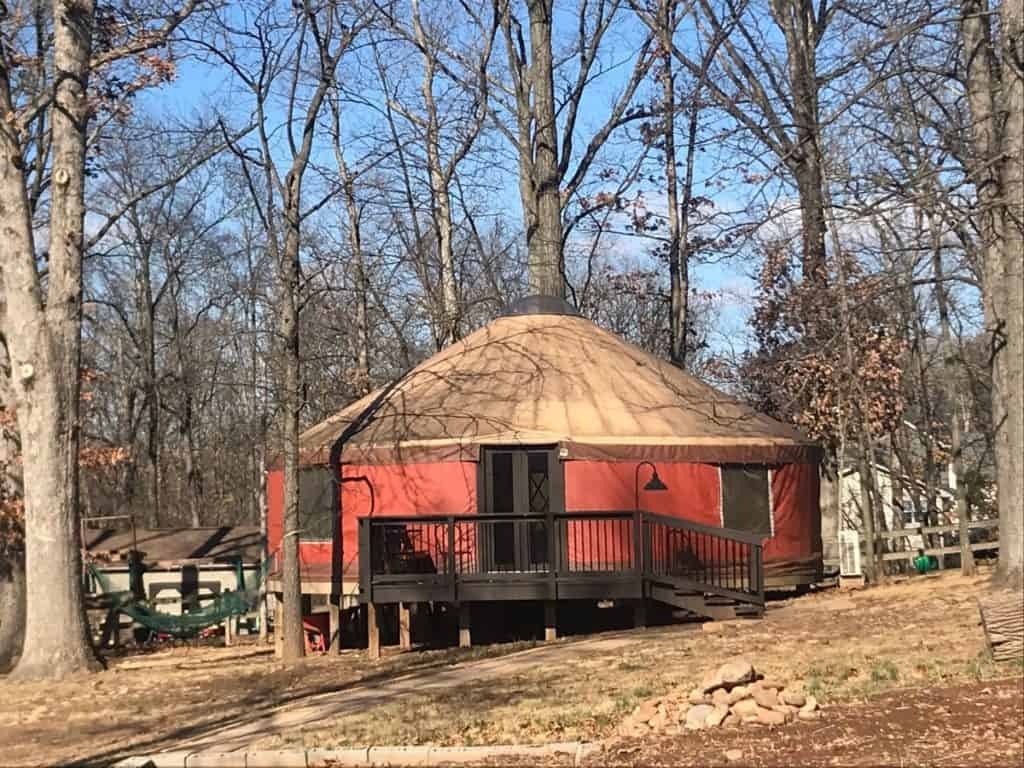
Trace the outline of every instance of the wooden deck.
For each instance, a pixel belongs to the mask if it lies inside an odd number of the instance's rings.
[[[546,516],[470,515],[360,518],[359,600],[365,604],[539,600],[653,599],[700,614],[707,597],[736,602],[760,612],[764,605],[764,576],[761,535],[701,525],[673,517],[630,511],[558,512]]]

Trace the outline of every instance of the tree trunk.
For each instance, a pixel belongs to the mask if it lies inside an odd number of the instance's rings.
[[[1024,660],[1024,602],[1020,591],[1007,590],[978,599],[980,614],[987,644],[994,660],[1003,662]]]
[[[3,228],[0,249],[7,303],[4,324],[13,373],[13,388],[22,443],[25,503],[26,628],[23,653],[14,674],[23,679],[38,678],[56,679],[98,666],[90,645],[82,598],[78,476],[81,301],[86,132],[88,119],[87,89],[94,9],[92,0],[54,2],[55,107],[52,111],[52,177],[49,232],[49,268],[45,308],[35,267],[35,253],[19,149],[7,131],[0,132],[0,217]]]
[[[943,362],[943,372],[942,381],[947,401],[952,409],[951,427],[952,478],[961,547],[961,571],[964,576],[973,576],[976,571],[974,559],[969,540],[969,514],[964,476],[962,449],[963,414],[957,384],[958,374],[955,349],[950,328],[948,300],[942,262],[942,234],[932,222],[932,263],[935,282],[935,294],[939,320]]]
[[[160,406],[157,382],[155,340],[155,308],[153,300],[151,273],[151,244],[143,241],[139,246],[139,258],[136,268],[136,300],[139,323],[138,330],[143,371],[144,395],[144,404],[147,414],[146,451],[150,483],[150,508],[146,516],[147,524],[153,528],[159,528],[161,523],[160,472]],[[134,230],[141,234],[144,230],[138,225]]]
[[[563,275],[561,197],[558,163],[558,141],[553,74],[552,31],[553,0],[529,0],[531,66],[530,75],[533,92],[533,115],[534,126],[533,141],[532,184],[535,201],[535,220],[527,232],[530,289],[533,294],[563,297],[565,290]],[[520,153],[529,151],[529,146],[521,146]]]
[[[1024,449],[1024,297],[1024,264],[1020,254],[1024,251],[1024,170],[1020,159],[1024,153],[1024,74],[1020,70],[1024,39],[1024,11],[1018,2],[1001,3],[1002,71],[997,65],[988,0],[963,0],[961,25],[974,153],[972,179],[977,189],[983,258],[983,304],[992,362],[992,415],[1000,524],[999,579],[1017,588],[1024,584],[1024,476],[1018,465]]]
[[[442,166],[438,111],[434,96],[434,85],[436,61],[422,26],[418,1],[412,2],[414,31],[421,51],[424,69],[421,89],[426,114],[425,137],[427,160],[430,181],[433,219],[441,271],[441,333],[437,335],[440,349],[460,339],[460,308],[452,240],[453,228],[449,179]]]
[[[801,215],[801,224],[803,277],[820,283],[827,280],[825,238],[826,234],[824,204],[824,174],[822,165],[816,50],[818,35],[814,3],[810,0],[772,0],[771,6],[774,18],[786,40],[787,65],[792,102],[792,115],[797,139],[786,160],[797,182]]]
[[[680,260],[681,244],[681,227],[678,194],[677,164],[675,141],[676,106],[675,101],[675,78],[673,69],[672,38],[675,26],[673,22],[674,3],[662,0],[659,20],[662,54],[662,69],[661,73],[662,89],[662,134],[666,183],[666,202],[668,221],[668,258],[670,284],[669,360],[678,367],[684,367],[686,351],[686,318],[685,297],[687,290],[684,282]]]
[[[258,597],[259,641],[267,644],[269,635],[268,628],[267,582],[266,577],[269,570],[268,558],[269,554],[267,545],[268,537],[268,524],[266,494],[266,470],[264,454],[261,447],[259,456],[257,485],[258,489],[257,498],[261,545],[261,565],[258,575],[260,579]]]
[[[862,432],[859,436],[859,446],[860,508],[862,528],[866,541],[864,571],[868,582],[875,583],[881,578],[876,557],[877,548],[873,493],[871,485],[871,461],[868,455],[868,446]]]
[[[22,650],[25,631],[26,611],[25,597],[26,593],[24,563],[22,557],[8,555],[3,563],[0,563],[0,673],[7,672],[16,662]]]
[[[282,382],[280,397],[281,404],[284,471],[283,530],[281,545],[282,557],[282,623],[277,630],[283,630],[282,654],[285,660],[300,659],[304,654],[304,642],[299,545],[299,421],[301,405],[301,369],[298,294],[300,280],[298,195],[295,191],[294,200],[286,200],[286,236],[279,266],[279,328],[281,348],[280,363]]]

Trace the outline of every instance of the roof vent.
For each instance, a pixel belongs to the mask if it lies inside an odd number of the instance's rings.
[[[579,312],[561,297],[546,295],[529,295],[514,302],[505,313],[505,316],[528,315],[540,314],[545,315],[558,315],[579,316]]]

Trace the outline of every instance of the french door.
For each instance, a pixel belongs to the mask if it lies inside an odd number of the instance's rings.
[[[549,565],[549,526],[553,525],[552,515],[564,507],[564,479],[556,448],[488,448],[483,451],[478,499],[479,513],[485,516],[501,516],[493,521],[480,520],[482,568],[487,571],[533,572],[547,570]]]

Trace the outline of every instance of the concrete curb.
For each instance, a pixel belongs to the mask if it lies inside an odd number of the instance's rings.
[[[435,766],[445,764],[471,764],[502,757],[535,758],[558,756],[572,756],[574,766],[579,766],[585,758],[600,751],[600,744],[591,742],[560,742],[540,745],[506,745],[459,747],[407,746],[381,746],[335,749],[282,750],[224,752],[216,751],[170,751],[130,757],[113,764],[115,768],[269,768],[279,766],[283,768],[322,768],[358,766]]]

